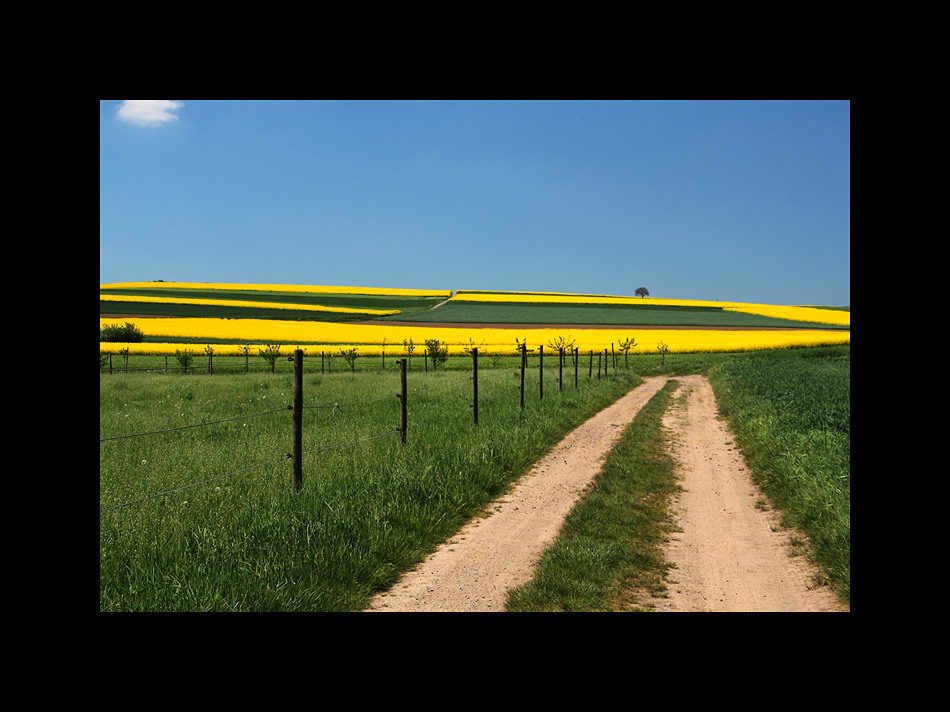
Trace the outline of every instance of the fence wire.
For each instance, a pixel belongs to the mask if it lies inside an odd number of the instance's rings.
[[[165,429],[111,437],[105,438],[100,438],[100,443],[115,440],[132,438],[165,433],[208,426],[266,415],[278,412],[287,412],[291,410],[292,406],[288,406],[280,409],[275,409],[253,414],[246,414],[239,416],[213,421],[205,422]]]
[[[287,454],[245,468],[116,505],[100,509],[100,513],[120,509],[170,495],[254,470],[283,461],[294,459],[292,454]],[[227,418],[164,429],[103,438],[99,438],[101,443],[174,432],[265,416],[277,413],[292,413],[293,405]],[[392,395],[361,400],[302,406],[304,410],[328,410],[343,413],[343,408],[354,409],[386,401],[392,402],[399,395]],[[386,432],[304,451],[300,455],[312,455],[353,446],[362,443],[388,438],[401,431],[398,426]],[[440,385],[429,384],[423,387],[414,387],[409,397],[434,394],[452,390],[461,390],[472,387],[473,375]],[[520,367],[496,369],[493,367],[485,370],[479,369],[478,379],[482,382],[496,383],[520,371]],[[457,369],[448,369],[449,373],[463,376],[465,372]],[[162,369],[142,369],[152,371]]]

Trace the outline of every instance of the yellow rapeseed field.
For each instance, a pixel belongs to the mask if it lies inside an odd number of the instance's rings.
[[[275,343],[301,344],[305,352],[313,353],[353,346],[362,354],[378,354],[384,345],[388,354],[411,338],[420,354],[427,339],[437,339],[449,346],[450,353],[457,354],[474,345],[485,353],[514,353],[516,340],[527,341],[529,348],[547,347],[561,338],[583,351],[607,349],[631,337],[638,343],[629,353],[655,352],[659,343],[667,344],[672,353],[738,351],[832,344],[850,344],[850,333],[800,329],[778,330],[638,329],[634,327],[619,329],[550,329],[532,328],[516,329],[383,325],[355,323],[306,322],[274,320],[188,318],[130,318],[132,322],[149,337],[156,340],[165,337],[178,340],[224,339],[238,341],[254,346]],[[131,353],[173,353],[188,346],[182,343],[100,344],[101,353],[117,353],[127,347]],[[215,344],[215,353],[241,353],[239,345]],[[100,328],[107,326],[115,320],[100,319]]]
[[[628,327],[617,329],[583,328],[493,328],[390,325],[276,320],[195,318],[129,318],[151,341],[139,344],[100,343],[100,353],[114,353],[171,354],[181,349],[204,350],[203,340],[225,340],[239,343],[212,345],[216,354],[241,354],[243,346],[251,346],[251,354],[268,344],[282,344],[288,353],[299,344],[306,353],[335,352],[343,348],[357,348],[359,354],[399,353],[410,339],[416,346],[416,353],[421,353],[427,339],[437,339],[448,346],[450,354],[459,354],[474,346],[484,353],[514,354],[517,340],[528,343],[529,348],[550,347],[561,341],[572,344],[582,352],[606,350],[632,338],[637,342],[629,353],[650,353],[665,344],[672,353],[744,351],[805,346],[850,344],[850,332],[803,329],[773,330],[663,329]],[[783,306],[730,302],[646,298],[625,296],[511,292],[459,292],[452,299],[458,301],[492,301],[718,307],[727,310],[808,322],[850,327],[850,312],[802,306]],[[312,293],[450,297],[452,290],[432,290],[290,285],[170,282],[125,282],[99,286],[103,288],[174,288],[269,291]],[[381,315],[399,312],[211,299],[182,299],[167,297],[134,297],[138,300],[183,303],[236,305],[275,308],[320,310]],[[100,293],[100,299],[126,300],[130,297],[108,297]],[[115,321],[100,318],[100,329]]]

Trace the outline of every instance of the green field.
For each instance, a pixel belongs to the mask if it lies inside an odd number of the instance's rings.
[[[436,309],[409,314],[384,317],[383,320],[428,323],[542,324],[694,327],[699,326],[725,328],[737,327],[746,328],[770,327],[775,328],[830,329],[830,325],[773,318],[751,314],[726,311],[720,307],[689,306],[573,304],[497,302],[449,302]]]
[[[570,429],[637,383],[634,372],[590,381],[584,388],[520,408],[514,368],[485,369],[479,380],[479,425],[473,425],[469,372],[457,369],[423,372],[420,362],[409,375],[409,421],[405,446],[399,439],[398,372],[392,368],[367,373],[306,374],[304,484],[299,494],[291,489],[291,467],[285,456],[291,447],[290,380],[289,374],[214,375],[110,374],[100,375],[100,611],[337,611],[361,609],[373,592],[385,586],[474,515]]]
[[[764,489],[813,540],[818,562],[840,596],[850,604],[850,347],[744,354],[721,354],[630,357],[630,368],[613,370],[601,379],[582,373],[576,389],[569,376],[561,387],[553,359],[545,362],[543,399],[533,370],[524,410],[520,408],[516,359],[502,358],[480,362],[478,426],[472,421],[470,363],[458,357],[436,372],[415,358],[409,376],[407,443],[399,440],[398,375],[394,359],[365,370],[322,372],[311,358],[304,379],[303,489],[295,494],[291,486],[291,418],[292,376],[285,362],[276,372],[224,373],[100,373],[100,611],[356,611],[475,515],[572,428],[634,386],[642,375],[707,373]]]
[[[100,301],[100,315],[124,315],[237,319],[242,318],[344,322],[374,320],[421,323],[565,325],[742,328],[849,329],[849,328],[728,311],[719,306],[677,306],[642,304],[576,304],[521,302],[476,302],[450,301],[434,309],[444,297],[430,297],[236,290],[161,287],[157,288],[102,288],[100,294],[127,297],[127,302]],[[396,310],[401,313],[391,316],[378,316],[365,314],[255,307],[244,304],[227,305],[167,304],[136,301],[136,296],[169,297],[184,299],[213,299],[240,302],[266,302],[355,309]]]
[[[165,297],[181,299],[210,299],[240,302],[263,302],[379,310],[398,310],[407,316],[428,309],[441,301],[443,297],[420,297],[412,296],[266,291],[262,290],[237,290],[161,287],[157,288],[100,288],[100,294],[128,298],[120,302],[100,300],[100,314],[130,314],[146,316],[217,318],[247,318],[334,321],[356,321],[376,318],[365,314],[351,314],[327,311],[280,309],[242,305],[216,305],[168,304],[136,301],[136,297]]]
[[[850,347],[835,349],[810,349],[768,352],[722,361],[709,372],[722,414],[735,432],[758,484],[784,516],[790,526],[809,534],[813,553],[824,575],[833,582],[840,597],[850,604]]]

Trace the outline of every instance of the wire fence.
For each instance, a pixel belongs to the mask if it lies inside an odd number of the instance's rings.
[[[302,488],[303,456],[352,447],[358,444],[390,438],[398,432],[402,445],[406,443],[408,428],[408,384],[409,358],[398,359],[401,391],[395,395],[399,402],[398,425],[382,432],[308,450],[303,450],[302,417],[305,410],[328,410],[332,417],[337,413],[395,400],[392,395],[381,397],[313,405],[304,405],[303,397],[304,353],[298,348],[288,360],[293,363],[294,390],[291,405],[238,416],[149,431],[99,438],[101,443],[160,435],[281,414],[290,415],[292,420],[291,452],[233,471],[100,509],[100,513],[124,508],[246,473],[281,462],[289,462],[292,470],[292,485],[295,492]],[[413,397],[450,390],[471,388],[473,424],[479,424],[479,356],[477,348],[472,348],[467,358],[471,361],[471,375],[468,382],[459,380],[413,390]],[[525,408],[525,383],[529,350],[524,344],[520,346],[520,408]],[[540,346],[537,353],[538,381],[538,397],[544,399],[544,349]],[[573,367],[572,377],[576,388],[582,357],[573,349],[568,362],[569,372]],[[556,362],[558,370],[556,382],[561,389],[564,385],[565,350],[558,348]],[[598,355],[597,379],[607,373],[605,352]],[[593,378],[594,353],[588,353],[588,378]],[[432,367],[436,371],[440,362],[444,365],[445,361],[433,360]],[[429,366],[427,357],[424,367],[427,373]],[[138,369],[153,372],[157,369]]]
[[[259,354],[252,354],[249,350],[242,354],[219,354],[210,345],[204,354],[189,351],[186,356],[164,353],[100,353],[100,374],[134,373],[174,373],[199,375],[221,373],[290,373],[293,359],[276,347],[259,350]],[[462,353],[454,353],[436,356],[427,348],[405,352],[401,357],[386,352],[360,354],[357,348],[331,350],[306,347],[307,372],[334,373],[368,371],[391,368],[401,360],[406,358],[408,371],[421,370],[425,372],[442,368],[460,368],[459,363],[467,363],[476,347],[465,347]],[[609,350],[581,352],[572,346],[559,347],[551,344],[546,352],[543,346],[531,348],[518,341],[518,348],[507,351],[492,350],[481,354],[482,362],[493,368],[525,353],[530,362],[536,362],[560,351],[574,362],[587,356],[590,371],[598,360],[607,369],[607,359],[617,368],[625,352],[616,350],[612,344]]]

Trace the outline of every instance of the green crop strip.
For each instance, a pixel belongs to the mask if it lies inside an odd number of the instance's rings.
[[[482,302],[478,303],[450,302],[437,309],[414,314],[385,317],[384,320],[426,323],[553,324],[599,325],[686,326],[755,328],[760,327],[820,329],[834,328],[829,326],[722,310],[718,307],[647,305],[614,305],[580,304],[574,305],[535,303]]]
[[[392,295],[370,295],[327,293],[261,291],[253,290],[178,289],[171,288],[106,288],[99,291],[103,295],[128,297],[128,303],[135,303],[135,296],[163,297],[182,299],[213,299],[246,302],[269,302],[315,306],[345,307],[354,309],[397,310],[411,312],[428,309],[440,302],[441,298]],[[124,302],[100,302],[100,313],[115,313]],[[204,316],[196,311],[202,308],[191,304],[191,311],[175,312],[174,316]],[[153,308],[166,305],[153,305]],[[286,315],[286,310],[279,310]]]

